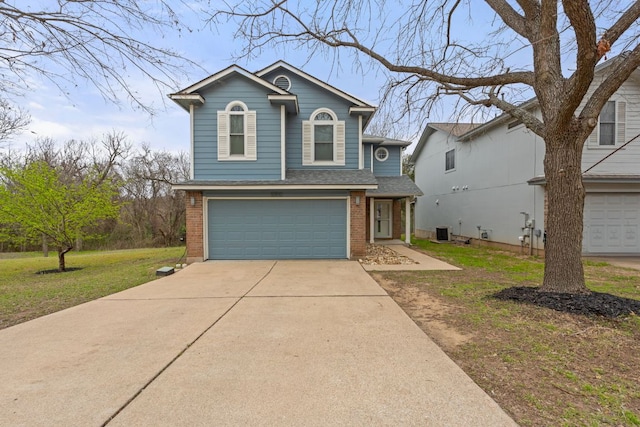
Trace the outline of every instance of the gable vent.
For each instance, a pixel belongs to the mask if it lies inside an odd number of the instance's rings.
[[[283,75],[276,77],[273,82],[275,86],[279,87],[279,88],[287,91],[291,88],[291,83],[288,77],[287,77]]]

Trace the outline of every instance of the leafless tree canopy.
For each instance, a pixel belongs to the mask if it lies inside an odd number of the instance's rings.
[[[0,98],[0,147],[2,147],[4,141],[8,140],[14,135],[24,129],[24,128],[30,121],[30,116],[25,110],[19,107],[13,106],[5,99]]]
[[[582,180],[581,161],[583,144],[595,127],[600,112],[606,102],[640,65],[639,25],[640,1],[536,0],[441,0],[437,1],[341,0],[311,2],[300,0],[259,0],[255,2],[236,1],[228,10],[211,13],[211,22],[227,19],[237,20],[237,36],[247,40],[243,56],[258,55],[263,49],[284,43],[309,49],[312,55],[321,54],[333,57],[333,64],[340,64],[340,55],[347,52],[357,72],[376,64],[388,72],[389,80],[383,100],[392,101],[399,115],[419,111],[425,118],[441,95],[454,95],[470,109],[484,108],[501,110],[521,121],[544,140],[546,149],[544,162],[548,213],[545,223],[547,234],[544,291],[586,293],[581,256],[585,189]],[[594,84],[596,67],[606,55],[616,53],[602,80]],[[540,119],[529,109],[523,108],[523,101],[534,96],[541,112]]]
[[[142,100],[134,90],[133,79],[139,78],[153,82],[159,89],[176,88],[181,84],[185,69],[195,65],[170,49],[157,46],[157,41],[161,39],[164,32],[176,32],[188,30],[175,9],[187,7],[184,2],[124,0],[51,0],[35,2],[9,0],[0,2],[0,90],[5,93],[20,94],[34,87],[34,78],[43,78],[53,83],[64,93],[82,81],[88,82],[97,88],[106,99],[116,103],[121,102],[124,94],[133,105],[152,113],[150,100]]]
[[[385,0],[358,0],[310,2],[285,0],[263,0],[256,2],[235,2],[228,10],[211,13],[211,20],[236,19],[238,36],[248,40],[241,56],[257,56],[262,50],[285,43],[309,49],[312,55],[321,54],[340,62],[340,55],[358,53],[349,57],[358,72],[375,63],[390,72],[385,99],[403,100],[400,104],[393,102],[400,113],[419,110],[427,114],[442,94],[454,94],[466,101],[465,105],[493,107],[509,113],[525,122],[530,128],[543,137],[554,120],[567,120],[575,111],[593,77],[593,69],[609,51],[626,54],[617,58],[615,77],[604,83],[580,114],[586,117],[596,117],[605,101],[640,63],[640,50],[638,46],[640,1],[624,2],[575,0],[569,1],[505,0],[469,1],[459,0],[396,2]],[[560,117],[545,117],[542,122],[517,106],[528,98],[536,95],[544,105],[548,100],[550,89],[571,99]]]

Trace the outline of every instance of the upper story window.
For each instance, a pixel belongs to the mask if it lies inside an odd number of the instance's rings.
[[[218,127],[217,131],[218,137],[218,160],[256,160],[257,156],[257,144],[256,111],[250,111],[246,105],[240,101],[233,101],[226,106],[225,111],[217,111]]]
[[[455,169],[455,149],[451,149],[445,153],[445,171],[450,171]]]
[[[345,125],[344,121],[338,121],[335,113],[329,109],[318,109],[312,113],[309,120],[303,121],[303,165],[345,165]]]
[[[626,101],[610,100],[604,106],[600,113],[598,125],[589,138],[589,147],[611,147],[625,143],[626,133]]]
[[[389,151],[384,147],[380,147],[375,150],[374,155],[377,160],[381,162],[382,162],[386,161],[389,157]]]
[[[608,101],[602,109],[599,119],[599,145],[615,145],[616,141],[615,128],[616,122],[615,118],[616,118],[615,110],[616,105],[615,101]]]

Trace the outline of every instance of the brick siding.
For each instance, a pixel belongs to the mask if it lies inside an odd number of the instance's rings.
[[[203,217],[203,201],[202,192],[198,191],[187,191],[186,196],[186,236],[187,258],[187,263],[204,261]],[[191,201],[192,197],[195,203],[192,206]]]
[[[364,191],[351,191],[350,196],[350,258],[355,259],[366,255],[366,250],[367,222],[366,218],[367,204],[367,199]],[[359,206],[356,202],[356,197],[359,197]]]

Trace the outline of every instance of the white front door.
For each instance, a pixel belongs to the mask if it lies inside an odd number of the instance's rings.
[[[375,222],[374,223],[374,238],[391,238],[392,234],[392,201],[387,200],[385,201],[377,201],[376,199],[374,207]]]

